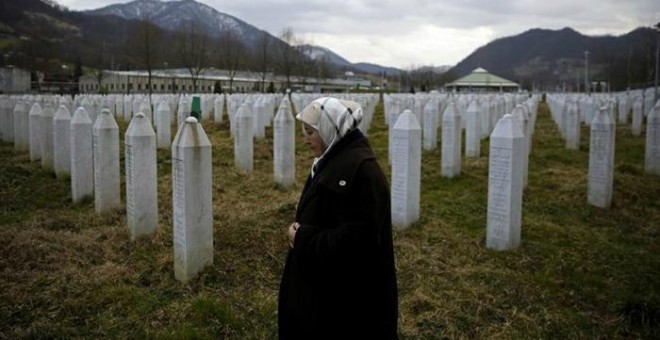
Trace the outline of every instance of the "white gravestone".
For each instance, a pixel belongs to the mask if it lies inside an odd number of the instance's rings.
[[[148,96],[147,98],[146,96],[139,104],[138,111],[137,109],[136,114],[140,112],[144,114],[146,119],[149,120],[150,124],[154,124],[155,123]]]
[[[22,108],[20,112],[22,116],[20,120],[20,132],[22,148],[21,150],[30,152],[30,121],[29,117],[30,111],[32,107],[32,103],[28,101],[23,101]]]
[[[527,112],[522,105],[518,105],[512,110],[512,115],[520,125],[524,138],[523,141],[523,153],[521,156],[522,160],[523,188],[526,188],[528,183],[528,172],[529,150],[527,134],[528,128],[529,120]]]
[[[0,140],[10,143],[14,141],[14,115],[11,111],[11,103],[8,98],[0,98]]]
[[[253,154],[254,150],[253,129],[253,120],[254,118],[248,104],[242,104],[238,110],[236,117],[236,134],[234,137],[234,147],[235,167],[240,170],[247,173],[252,172],[253,168]]]
[[[267,115],[268,117],[266,121],[266,126],[271,128],[272,124],[272,120],[274,119],[274,112],[276,103],[276,99],[273,96],[269,97],[266,103],[267,109]]]
[[[11,125],[8,124],[7,108],[9,100],[7,98],[0,95],[0,141],[6,141],[6,133],[7,135],[6,129],[10,126],[13,128],[13,118],[11,124]]]
[[[213,108],[209,101],[208,95],[201,95],[200,98],[200,104],[201,116],[203,121],[209,120],[211,117],[211,109]]]
[[[275,118],[273,130],[274,138],[273,142],[274,162],[274,180],[282,187],[287,189],[291,187],[295,180],[295,122],[289,110],[287,105],[280,105],[278,112]]]
[[[156,228],[158,223],[157,166],[156,137],[151,125],[142,112],[138,113],[131,121],[125,135],[125,166],[127,223],[131,240],[135,240],[139,236],[152,234]]]
[[[534,127],[536,119],[531,106],[528,102],[521,105],[527,116],[527,125],[523,133],[525,136],[526,143],[527,157],[529,160],[529,155],[531,154],[533,137],[534,131]]]
[[[54,115],[53,108],[51,104],[46,104],[42,112],[41,121],[41,128],[42,132],[41,141],[41,162],[42,168],[49,170],[53,170],[54,166],[54,151],[53,128],[53,123]]]
[[[29,152],[31,161],[36,161],[41,159],[41,138],[42,140],[41,118],[43,110],[39,103],[34,103],[31,108],[29,114]]]
[[[164,100],[157,106],[156,115],[157,145],[158,149],[169,149],[171,146],[171,134],[172,112],[168,103]]]
[[[590,126],[591,122],[596,114],[598,110],[598,105],[594,99],[589,97],[586,101],[585,107],[584,120],[586,124]]]
[[[115,109],[116,107],[115,115],[116,119],[125,119],[124,110],[124,103],[123,96],[121,95],[117,95],[114,100],[115,100]]]
[[[445,111],[442,118],[441,151],[441,173],[443,177],[452,178],[459,175],[461,171],[461,143],[462,139],[461,122],[461,118],[453,102],[450,102]]]
[[[223,121],[224,108],[225,104],[224,95],[219,95],[215,98],[214,103],[214,122],[217,124],[221,124]]]
[[[629,109],[629,105],[628,98],[626,97],[621,97],[618,103],[618,120],[620,124],[626,124],[628,120]]]
[[[437,146],[437,129],[438,125],[437,123],[438,109],[439,109],[438,105],[431,100],[426,103],[423,110],[423,117],[424,121],[423,128],[423,144],[424,150],[434,150]]]
[[[121,207],[120,188],[119,138],[118,126],[109,110],[103,109],[97,117],[93,127],[94,175],[95,212],[100,213],[110,211]]]
[[[487,138],[492,130],[491,122],[491,118],[490,110],[491,104],[487,98],[479,104],[480,110],[478,114],[480,121],[481,134],[480,135],[481,139]]]
[[[124,97],[123,104],[123,118],[125,122],[130,122],[132,115],[133,106],[132,105],[132,97],[129,95]]]
[[[53,162],[54,170],[57,178],[63,179],[69,177],[71,172],[71,153],[70,149],[71,135],[71,117],[69,111],[66,106],[60,105],[53,118],[53,146],[54,144]]]
[[[94,196],[94,173],[92,123],[85,109],[81,106],[75,112],[70,124],[70,131],[71,175],[72,197],[73,203],[78,203],[87,197]]]
[[[633,102],[632,109],[632,118],[631,131],[633,136],[637,137],[641,135],[642,125],[644,116],[643,111],[643,102],[641,98]]]
[[[408,113],[413,114],[411,110],[407,109],[402,113],[397,111],[390,114],[390,120],[388,134],[388,162],[391,166],[392,164],[394,150],[393,149],[394,131],[394,127],[399,118],[403,114]]]
[[[185,96],[182,95],[179,100],[179,102],[177,112],[177,132],[184,123],[186,118],[189,116],[190,112],[190,105],[188,101]]]
[[[609,208],[611,204],[613,185],[613,172],[615,149],[615,126],[607,106],[603,106],[595,115],[591,123],[589,158],[588,185],[588,203],[601,208]]]
[[[132,97],[131,108],[132,113],[131,118],[140,111],[140,106],[142,102],[143,97],[140,95],[135,95]]]
[[[488,192],[487,215],[487,238],[486,242],[487,248],[495,250],[506,250],[515,249],[520,244],[522,208],[523,176],[523,149],[524,137],[521,126],[517,120],[510,114],[505,114],[497,123],[490,137]]]
[[[646,135],[645,154],[645,172],[657,175],[660,175],[660,101],[655,106],[652,111],[647,117]]]
[[[14,118],[12,105],[10,100],[5,98],[0,105],[2,105],[1,110],[2,108],[2,115],[1,119],[2,123],[0,126],[2,129],[2,141],[10,143],[14,143],[14,131],[13,127],[14,123],[13,122]]]
[[[572,150],[578,150],[580,145],[580,133],[581,129],[580,122],[580,117],[578,111],[577,103],[573,102],[567,102],[566,125],[566,141],[565,148]]]
[[[13,118],[14,149],[17,151],[24,151],[28,150],[28,144],[25,139],[28,136],[23,134],[23,125],[27,126],[27,123],[23,121],[28,118],[25,114],[26,106],[24,102],[19,100],[15,105],[12,112]]]
[[[407,109],[399,118],[393,128],[392,161],[391,197],[392,223],[395,228],[400,229],[404,229],[408,227],[419,219],[420,211],[421,154],[421,129],[415,115]]]
[[[93,106],[92,101],[89,96],[90,95],[83,95],[80,97],[79,107],[83,107],[87,113],[91,121],[93,117],[90,111],[93,111]]]
[[[466,116],[465,131],[466,129],[465,138],[466,142],[465,151],[465,157],[480,157],[480,143],[481,137],[480,118],[478,117],[480,110],[479,105],[475,99],[469,105],[466,112]]]
[[[253,134],[256,139],[261,139],[265,138],[265,129],[266,125],[265,122],[266,118],[265,105],[261,99],[257,99],[253,106],[252,112],[253,114]]]
[[[188,117],[175,136],[172,148],[173,204],[173,223],[174,266],[175,278],[180,281],[186,282],[195,276],[205,267],[213,263],[213,235],[212,228],[213,224],[212,179],[212,153],[211,144],[201,125],[194,117]]]

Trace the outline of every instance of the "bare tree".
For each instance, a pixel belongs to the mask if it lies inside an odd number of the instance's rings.
[[[280,35],[280,39],[286,44],[280,44],[278,49],[279,55],[279,64],[281,73],[285,75],[286,79],[286,87],[290,89],[291,87],[291,78],[294,68],[296,61],[296,50],[292,47],[296,41],[296,37],[293,32],[292,28],[285,28]]]
[[[324,80],[332,77],[335,72],[335,71],[328,60],[327,56],[323,56],[320,60],[316,60],[317,72],[317,78],[320,80]]]
[[[147,86],[150,99],[153,91],[152,80],[152,73],[159,60],[160,52],[159,31],[157,27],[151,23],[149,17],[145,16],[136,27],[134,31],[129,34],[128,43],[126,44],[129,49],[129,54],[133,56],[139,66],[147,71]]]
[[[308,78],[316,75],[316,65],[318,61],[311,57],[312,53],[312,46],[303,39],[299,37],[294,41],[295,50],[298,52],[296,56],[296,68],[302,78],[302,83],[306,84]]]
[[[233,87],[234,79],[238,71],[246,65],[248,57],[247,49],[233,31],[227,30],[221,35],[219,44],[220,48],[220,53],[217,54],[221,56],[220,65],[222,68],[229,72],[229,89],[231,94]]]
[[[261,92],[265,92],[265,83],[268,72],[272,72],[271,61],[271,56],[270,51],[272,42],[270,34],[265,31],[262,31],[260,36],[255,55],[257,69],[261,72],[261,81],[260,88]]]
[[[88,74],[92,76],[96,81],[98,85],[98,92],[104,94],[105,90],[102,85],[102,82],[106,75],[105,69],[108,63],[106,55],[107,54],[106,50],[107,50],[105,42],[102,42],[100,47],[97,51],[95,57],[95,62],[91,63],[97,67],[91,70]]]
[[[177,51],[180,63],[189,71],[193,85],[193,91],[197,91],[197,82],[202,71],[207,66],[208,58],[208,37],[191,21],[186,25],[186,29],[179,33],[176,40],[175,47]]]

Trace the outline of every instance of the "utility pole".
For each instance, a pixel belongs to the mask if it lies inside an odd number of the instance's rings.
[[[589,54],[590,54],[588,50],[584,52],[585,60],[585,80],[584,78],[585,93],[589,94],[590,90],[589,85],[588,66],[588,60]]]
[[[654,104],[654,107],[658,100],[658,70],[659,66],[660,44],[660,22],[654,26],[656,33],[656,58],[655,71],[654,92],[654,101],[653,106]]]

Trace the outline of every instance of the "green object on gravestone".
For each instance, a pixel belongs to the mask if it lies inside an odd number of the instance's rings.
[[[191,111],[190,116],[195,117],[197,120],[201,122],[201,106],[200,97],[198,96],[194,96],[192,100],[192,107]]]

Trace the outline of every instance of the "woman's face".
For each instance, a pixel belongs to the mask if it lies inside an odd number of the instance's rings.
[[[318,131],[308,124],[303,122],[304,136],[304,140],[305,144],[311,148],[314,153],[314,157],[319,157],[324,154],[325,148],[322,139],[319,134]]]

